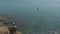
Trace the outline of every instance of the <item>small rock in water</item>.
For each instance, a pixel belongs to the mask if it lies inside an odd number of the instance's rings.
[[[39,10],[39,8],[36,9]]]

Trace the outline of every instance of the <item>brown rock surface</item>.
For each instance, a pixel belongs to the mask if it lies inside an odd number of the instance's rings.
[[[2,30],[1,29],[0,34],[9,34],[9,31],[7,30]],[[21,34],[21,32],[17,32],[19,31],[16,32],[12,34]]]
[[[0,34],[9,34],[10,33],[8,29],[6,28],[8,27],[0,27]],[[21,32],[17,31],[12,34],[21,34]]]
[[[12,23],[15,24],[15,23],[13,23],[13,22],[15,22],[15,20],[8,16],[0,16],[0,34],[9,34],[11,32],[8,29],[9,26],[7,26],[8,24],[5,24],[5,23]],[[17,31],[12,34],[21,34],[21,32]],[[12,21],[14,21],[12,22]]]

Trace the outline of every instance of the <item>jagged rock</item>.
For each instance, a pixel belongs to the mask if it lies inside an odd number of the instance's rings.
[[[11,33],[7,30],[2,30],[1,29],[0,34],[8,34]],[[17,31],[12,34],[21,34],[21,32]]]
[[[0,27],[0,34],[9,34],[10,33],[8,29],[8,27],[4,26],[5,27]],[[17,31],[12,34],[21,34],[21,32]]]
[[[5,23],[9,23],[9,24],[12,23],[13,19],[11,17],[7,16],[0,16],[0,34],[10,34],[10,30],[9,32],[8,27],[9,27],[8,24],[7,24]],[[21,34],[21,32],[17,31],[12,34]],[[12,21],[11,22],[11,20],[12,20]]]

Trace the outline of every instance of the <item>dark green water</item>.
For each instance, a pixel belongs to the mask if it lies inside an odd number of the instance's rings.
[[[34,34],[40,34],[41,33],[41,34],[50,34],[48,33],[51,29],[52,31],[60,32],[60,27],[59,27],[60,26],[60,0],[0,0],[0,15],[9,15],[13,17],[17,20],[18,29],[23,32],[23,34],[26,34],[27,32],[30,32],[30,34],[33,34],[34,33]],[[39,7],[39,10],[36,9],[37,7]],[[28,34],[29,34],[29,33]]]

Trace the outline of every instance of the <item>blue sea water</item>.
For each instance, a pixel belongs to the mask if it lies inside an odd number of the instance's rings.
[[[60,24],[60,0],[0,0],[0,15],[9,15],[13,17],[17,20],[17,23],[19,31],[20,31],[24,34],[49,34],[50,31],[53,31],[60,32],[60,26],[59,28]],[[38,10],[35,8],[39,8],[39,10]]]

